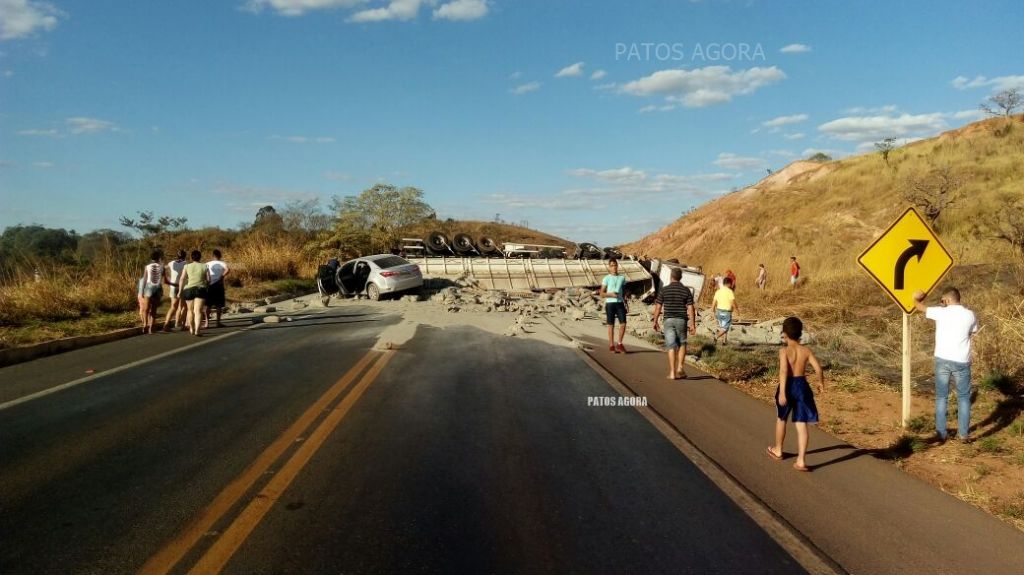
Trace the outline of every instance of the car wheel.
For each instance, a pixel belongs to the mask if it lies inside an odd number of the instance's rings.
[[[379,301],[381,297],[380,289],[373,283],[367,284],[366,292],[369,299],[375,301]]]

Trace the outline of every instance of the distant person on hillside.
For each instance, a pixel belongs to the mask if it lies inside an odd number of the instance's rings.
[[[799,342],[802,335],[802,323],[797,317],[790,317],[783,321],[782,338],[785,344],[779,351],[779,385],[776,391],[777,418],[775,428],[775,444],[767,448],[767,454],[772,458],[780,461],[784,458],[783,445],[786,433],[787,420],[791,418],[795,425],[798,437],[798,452],[797,459],[793,466],[798,471],[810,471],[805,460],[808,444],[807,423],[818,423],[819,418],[813,392],[806,378],[806,367],[809,362],[819,377],[819,393],[824,393],[824,376],[822,368],[818,360],[810,349]]]
[[[767,279],[767,271],[764,264],[762,262],[759,266],[757,275],[756,280],[756,285],[759,290],[764,290],[766,285]]]
[[[737,311],[737,307],[735,295],[732,281],[728,278],[724,278],[722,287],[717,290],[713,297],[713,304],[716,318],[718,322],[719,330],[715,337],[716,344],[720,338],[723,338],[723,344],[728,345],[728,333],[731,328],[733,313]]]
[[[615,353],[626,353],[623,341],[625,335],[627,310],[624,292],[626,276],[618,274],[618,262],[617,258],[610,258],[607,263],[609,272],[602,280],[599,297],[604,298],[607,324],[608,328],[609,350]],[[614,327],[616,318],[619,323],[618,340],[617,344],[614,335]]]
[[[221,321],[222,312],[226,304],[226,293],[224,280],[230,271],[226,263],[221,260],[222,255],[219,249],[214,249],[213,252],[214,259],[205,264],[209,272],[209,285],[207,293],[207,304],[206,315],[204,318],[204,328],[208,327],[210,311],[214,311],[216,315],[216,327],[224,327]]]
[[[792,287],[796,287],[798,284],[801,269],[800,265],[797,261],[796,256],[790,256],[790,281]]]
[[[957,434],[962,442],[970,442],[971,376],[971,341],[978,328],[975,314],[961,304],[959,289],[951,288],[943,293],[939,306],[924,306],[925,293],[918,291],[913,294],[916,309],[924,312],[927,319],[935,321],[935,416],[937,435],[940,442],[948,438],[947,423],[947,414],[950,378],[955,378],[958,404],[958,423]]]
[[[663,332],[669,365],[668,379],[686,379],[684,368],[686,352],[687,332],[695,336],[696,329],[694,297],[690,289],[681,283],[682,273],[681,268],[673,268],[670,275],[671,282],[658,291],[653,318],[653,330],[659,330],[659,317],[664,310],[664,328]]]
[[[207,268],[201,261],[202,255],[199,250],[193,250],[190,255],[191,261],[183,269],[179,283],[183,287],[182,296],[186,303],[187,315],[187,324],[191,333],[196,336],[200,336],[201,326],[204,317],[205,303],[209,281],[209,272]]]
[[[723,287],[724,276],[720,274],[716,274],[712,276],[712,277],[716,290]]]
[[[147,334],[152,334],[158,308],[162,296],[163,276],[163,266],[160,262],[162,255],[159,251],[152,251],[150,262],[143,268],[143,280],[141,291],[141,313],[143,320],[143,331]]]
[[[163,332],[169,332],[176,326],[183,330],[185,329],[186,311],[185,304],[181,296],[182,289],[179,284],[180,276],[186,264],[186,254],[184,250],[179,250],[175,259],[167,263],[165,270],[164,282],[169,285],[170,301],[170,308],[166,316],[163,328]]]

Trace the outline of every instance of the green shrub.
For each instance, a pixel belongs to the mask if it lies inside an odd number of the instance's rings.
[[[919,433],[923,432],[929,428],[929,421],[927,417],[923,415],[919,415],[911,418],[907,421],[906,429],[914,433]]]
[[[978,449],[982,452],[996,454],[1005,451],[1005,448],[1003,447],[1001,438],[990,436],[984,438],[977,442]]]

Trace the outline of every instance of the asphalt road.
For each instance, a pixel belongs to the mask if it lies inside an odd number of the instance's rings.
[[[616,394],[572,349],[532,341],[499,337],[469,328],[420,328],[414,338],[396,351],[371,351],[379,332],[399,319],[354,305],[293,322],[264,326],[95,379],[0,411],[0,573],[224,572],[229,573],[523,573],[799,573],[803,570],[632,407],[589,407],[586,398]]]

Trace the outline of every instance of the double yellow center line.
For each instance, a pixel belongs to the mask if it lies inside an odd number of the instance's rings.
[[[272,443],[237,477],[179,534],[140,568],[140,575],[162,575],[170,572],[241,499],[285,452],[290,446],[299,441],[317,419],[359,375],[363,374],[352,390],[342,400],[308,435],[303,443],[263,488],[241,511],[221,535],[203,554],[188,572],[195,574],[219,573],[282,494],[366,390],[379,375],[394,353],[371,350],[364,356],[312,405],[280,436]]]

